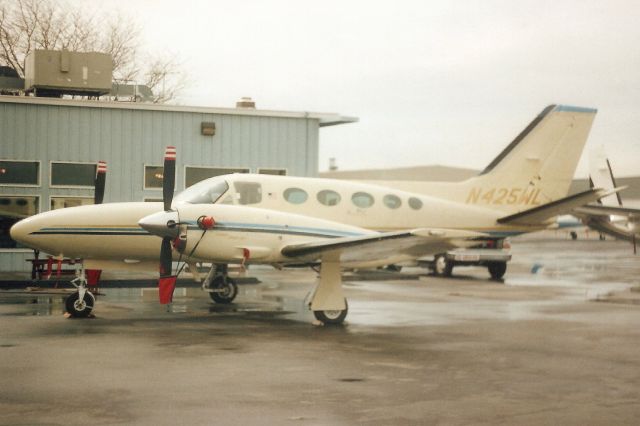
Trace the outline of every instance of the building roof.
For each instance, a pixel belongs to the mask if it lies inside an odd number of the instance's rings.
[[[48,105],[93,108],[100,108],[134,110],[162,111],[177,112],[187,112],[207,114],[235,115],[286,118],[307,118],[319,120],[319,127],[358,122],[359,118],[355,117],[345,116],[335,113],[301,112],[267,110],[248,108],[228,108],[172,105],[164,104],[88,100],[64,99],[26,96],[0,96],[0,103],[14,103],[38,105]]]
[[[474,176],[479,173],[477,170],[437,165],[431,165],[427,166],[419,166],[381,169],[347,170],[324,171],[319,173],[321,177],[341,179],[351,179],[382,180],[423,181],[460,181]]]

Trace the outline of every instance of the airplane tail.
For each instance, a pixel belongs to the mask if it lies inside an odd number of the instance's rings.
[[[525,210],[560,199],[567,196],[574,174],[592,125],[597,109],[560,105],[549,105],[478,175],[463,182],[455,183],[458,201],[499,210],[509,213],[513,213]]]
[[[600,146],[599,148],[592,151],[590,157],[589,168],[590,172],[589,179],[591,188],[596,187],[611,190],[617,187],[610,163],[604,151],[604,147]],[[622,200],[619,192],[601,198],[598,202],[600,204],[608,207],[617,206],[622,206]]]

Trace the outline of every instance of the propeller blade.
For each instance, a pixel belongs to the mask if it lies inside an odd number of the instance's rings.
[[[95,181],[94,198],[94,204],[102,204],[104,197],[105,188],[107,167],[106,162],[102,161],[99,161],[97,167],[97,172]]]
[[[172,238],[168,237],[164,237],[162,241],[160,257],[160,277],[158,282],[159,296],[159,303],[165,305],[171,303],[177,279],[177,276],[172,275]]]
[[[170,210],[175,187],[175,172],[176,152],[176,148],[172,146],[168,146],[165,151],[163,179],[163,195],[164,209],[165,211]]]
[[[172,276],[172,238],[168,237],[163,237],[160,254],[160,277]]]

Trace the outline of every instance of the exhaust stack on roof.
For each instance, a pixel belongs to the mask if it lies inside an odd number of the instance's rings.
[[[238,101],[236,103],[236,108],[245,108],[254,109],[256,108],[255,104],[255,100],[254,102],[251,97],[243,97]]]

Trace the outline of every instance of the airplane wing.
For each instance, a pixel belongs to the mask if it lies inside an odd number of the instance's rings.
[[[538,225],[543,223],[547,220],[559,215],[571,213],[574,209],[594,201],[611,193],[624,189],[623,187],[608,191],[599,188],[595,188],[554,201],[498,219],[497,222],[503,224],[530,225]]]
[[[622,216],[635,217],[640,218],[640,209],[618,206],[594,205],[584,205],[586,206],[579,207],[574,210],[578,213],[581,213],[587,215],[604,216],[608,216],[612,215],[617,216]]]
[[[470,246],[478,243],[473,240],[487,235],[475,232],[444,229],[426,229],[422,228],[406,231],[388,232],[371,235],[338,238],[286,246],[281,251],[283,255],[293,258],[316,259],[327,253],[338,253],[341,262],[375,262],[380,261],[383,265],[385,260],[399,257],[414,257],[441,252],[452,248]]]

